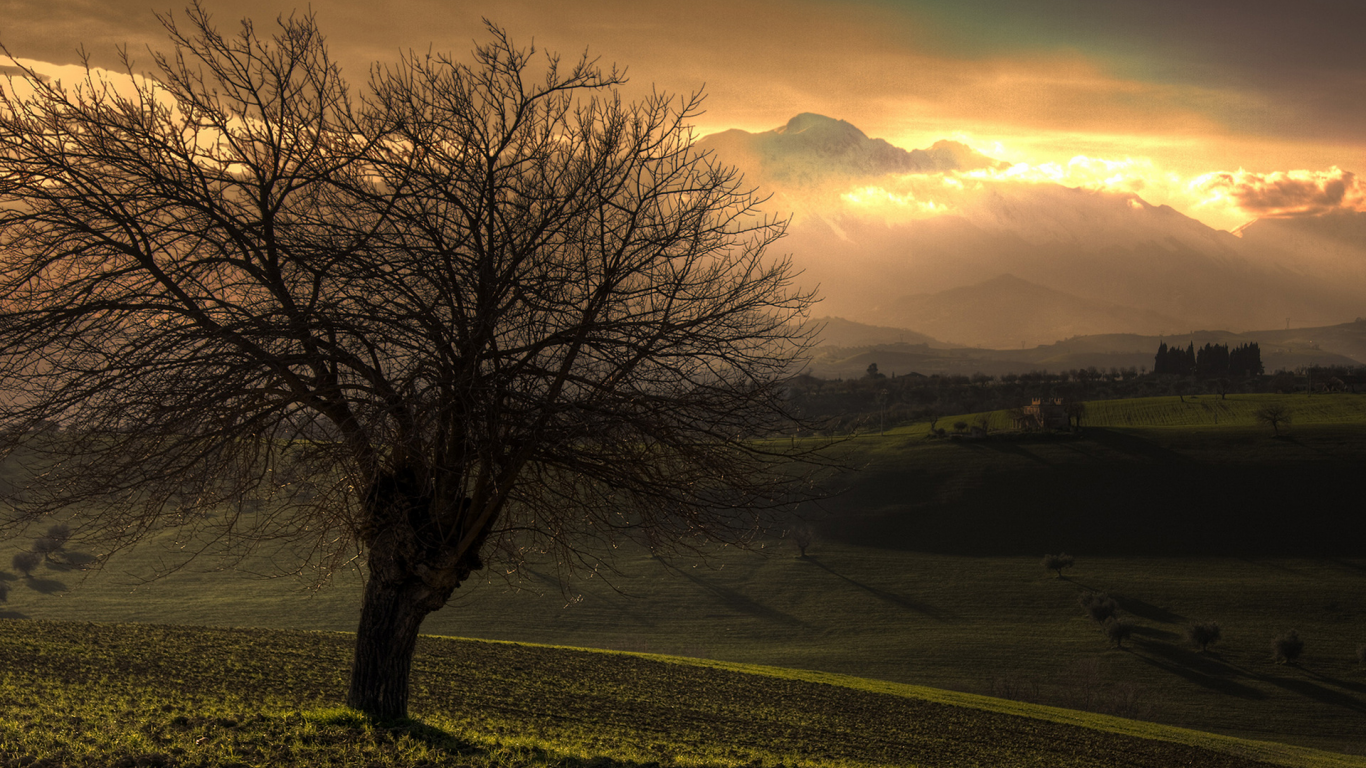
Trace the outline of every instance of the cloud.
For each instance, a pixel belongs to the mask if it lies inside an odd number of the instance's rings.
[[[1244,171],[1207,173],[1194,179],[1190,185],[1192,190],[1204,195],[1203,206],[1233,205],[1246,214],[1259,217],[1286,217],[1316,215],[1337,211],[1351,211],[1366,212],[1366,185],[1353,173],[1334,166],[1326,171],[1297,170],[1268,173],[1256,173]]]
[[[1002,189],[1018,186],[1051,185],[1124,195],[1141,195],[1150,201],[1155,198],[1161,203],[1179,199],[1188,204],[1192,202],[1185,193],[1185,182],[1179,175],[1161,168],[1147,157],[1106,158],[1077,155],[1065,163],[1045,162],[1040,163],[1018,162],[1006,167],[884,176],[876,185],[859,184],[839,194],[839,201],[865,214],[880,214],[889,220],[922,218],[959,212],[973,195],[987,188]]]

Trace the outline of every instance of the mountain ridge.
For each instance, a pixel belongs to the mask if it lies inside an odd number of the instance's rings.
[[[1028,345],[1099,330],[1150,333],[1175,328],[1220,327],[1237,331],[1278,326],[1288,317],[1300,326],[1330,326],[1366,313],[1366,215],[1256,221],[1234,233],[1217,230],[1166,205],[1152,205],[1135,192],[1118,192],[1014,180],[1001,162],[953,141],[909,151],[868,136],[849,122],[803,112],[778,129],[757,133],[734,130],[703,137],[697,146],[736,166],[793,219],[782,247],[811,284],[820,284],[827,312],[867,324],[905,327],[909,318],[898,316],[904,297],[976,286],[1006,273],[1070,296],[1051,298],[1037,309],[1041,314],[1075,315],[1077,301],[1117,307],[1097,329],[1057,322],[1056,338],[1022,337]],[[956,324],[910,326],[935,338],[970,345],[995,345],[1018,333],[1020,315],[980,301]]]

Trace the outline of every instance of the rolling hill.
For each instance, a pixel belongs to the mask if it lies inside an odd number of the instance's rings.
[[[973,285],[946,290],[938,293],[912,295],[897,300],[884,311],[898,326],[917,329],[933,337],[974,340],[977,345],[996,349],[1023,348],[1031,341],[1064,339],[1078,336],[1124,332],[1171,333],[1181,326],[1180,321],[1152,311],[1084,299],[1007,274]]]
[[[926,425],[846,440],[835,447],[859,472],[835,479],[837,495],[802,513],[818,532],[804,559],[780,529],[756,551],[709,550],[699,559],[659,559],[643,549],[624,548],[590,577],[560,582],[555,561],[533,560],[514,573],[483,573],[424,626],[432,634],[652,652],[828,672],[1103,712],[1240,737],[1366,756],[1366,679],[1356,654],[1366,613],[1366,564],[1359,549],[1366,523],[1352,511],[1359,494],[1356,469],[1366,460],[1366,399],[1347,395],[1162,398],[1092,403],[1082,435],[997,436],[984,440],[925,440]],[[352,570],[333,575],[330,587],[312,593],[288,576],[286,553],[263,553],[240,564],[204,559],[158,582],[142,578],[180,550],[170,534],[111,560],[101,572],[84,571],[91,545],[77,542],[27,576],[0,574],[9,590],[2,618],[157,623],[343,631],[354,629],[361,582]],[[1078,595],[1091,589],[1113,595],[1136,630],[1132,642],[1115,649],[1078,607]],[[1276,439],[1250,416],[1260,403],[1278,400],[1295,408],[1288,438]],[[1307,641],[1298,665],[1274,664],[1269,640],[1293,627]],[[1225,639],[1204,654],[1181,639],[1188,622],[1218,620]],[[1077,566],[1061,580],[1039,566],[1042,554],[1061,550],[1077,555]],[[0,563],[27,543],[19,538],[0,547]]]
[[[7,622],[0,625],[0,648],[11,665],[0,685],[0,748],[14,765],[108,766],[240,765],[305,766],[347,765],[592,766],[600,768],[671,765],[742,766],[1062,766],[1121,765],[1142,768],[1194,765],[1228,768],[1362,765],[1342,756],[934,690],[797,671],[542,646],[422,638],[414,664],[414,710],[423,720],[371,724],[336,706],[352,639],[340,634],[147,626]]]

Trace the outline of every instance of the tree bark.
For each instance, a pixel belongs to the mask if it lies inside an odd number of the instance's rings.
[[[347,704],[373,718],[383,720],[402,718],[407,715],[410,670],[419,629],[426,616],[443,605],[449,597],[449,590],[443,595],[414,574],[396,578],[381,575],[387,568],[375,568],[372,563],[371,573],[364,590],[360,621],[357,630],[352,672]]]
[[[364,589],[347,704],[376,720],[406,718],[411,665],[420,626],[427,615],[444,607],[453,591],[474,572],[483,567],[479,556],[491,519],[463,552],[457,547],[466,523],[462,516],[470,511],[468,500],[442,505],[425,493],[417,473],[403,467],[377,478],[366,498],[366,524],[362,533],[366,549],[368,577]],[[442,516],[434,510],[453,510]]]

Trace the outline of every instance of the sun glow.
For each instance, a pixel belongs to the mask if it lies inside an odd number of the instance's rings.
[[[1254,218],[1314,215],[1339,210],[1366,212],[1366,181],[1336,166],[1324,171],[1297,170],[1269,173],[1213,171],[1188,176],[1163,167],[1150,158],[1129,156],[1117,158],[1079,154],[1064,162],[1016,162],[1008,166],[936,173],[922,173],[885,177],[879,185],[863,185],[841,192],[839,200],[860,214],[887,218],[888,222],[959,213],[973,193],[987,187],[1005,185],[1053,185],[1113,194],[1138,196],[1153,206],[1165,205],[1216,228],[1232,230]],[[1143,207],[1137,200],[1130,200],[1131,207]]]

